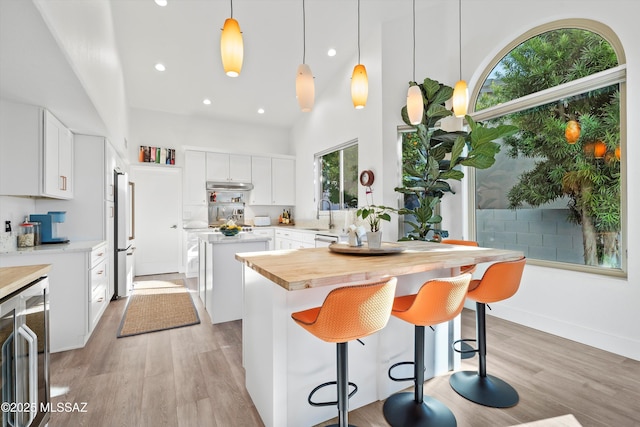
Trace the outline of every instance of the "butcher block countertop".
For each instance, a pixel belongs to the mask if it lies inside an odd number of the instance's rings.
[[[385,255],[366,256],[335,253],[326,248],[312,248],[236,254],[236,259],[243,262],[249,267],[273,282],[290,291],[321,286],[369,281],[388,276],[396,276],[423,272],[431,270],[453,268],[480,263],[519,259],[524,255],[519,251],[464,246],[418,241],[396,242],[405,248],[404,252]]]
[[[4,298],[12,293],[21,289],[32,282],[43,276],[47,275],[51,268],[51,264],[42,264],[38,265],[34,265],[13,267],[4,267],[0,268],[0,299]]]

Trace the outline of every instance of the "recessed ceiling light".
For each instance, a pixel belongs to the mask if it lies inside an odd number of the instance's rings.
[[[204,105],[211,105],[212,101],[209,99],[207,98],[202,101]]]
[[[165,7],[167,4],[167,0],[155,0],[155,2],[158,6]]]
[[[158,63],[155,65],[155,69],[158,71],[165,71],[166,69],[166,68],[162,63]]]
[[[258,110],[258,114],[264,114],[265,112],[266,111],[262,108],[259,108]]]
[[[336,49],[334,48],[330,48],[327,53],[328,56],[332,57],[336,55],[337,53]]]

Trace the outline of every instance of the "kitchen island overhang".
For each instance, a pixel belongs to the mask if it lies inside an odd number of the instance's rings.
[[[318,384],[335,379],[335,347],[304,332],[290,317],[291,313],[320,305],[331,290],[341,286],[370,282],[392,276],[398,277],[397,296],[415,293],[425,281],[433,278],[457,275],[463,265],[518,259],[524,255],[519,251],[471,247],[414,241],[398,243],[406,247],[403,253],[380,256],[357,256],[333,253],[327,248],[317,248],[236,254],[236,259],[244,263],[243,337],[243,364],[245,368],[247,389],[266,426],[311,425],[336,417],[336,407],[310,407],[307,402],[308,393]],[[413,360],[413,326],[392,317],[384,330],[363,339],[364,347],[357,342],[349,344],[349,379],[359,385],[359,391],[350,399],[349,406],[353,409],[385,398],[411,384],[391,381],[387,375],[388,367],[397,362]],[[460,356],[451,350],[450,344],[460,337],[460,317],[453,321],[435,326],[433,333],[428,329],[425,341],[425,379],[460,367]]]

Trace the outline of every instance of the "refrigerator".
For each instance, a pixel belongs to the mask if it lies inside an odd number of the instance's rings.
[[[130,188],[127,173],[115,168],[114,173],[114,209],[115,211],[113,229],[114,233],[113,275],[114,279],[114,293],[112,299],[116,299],[128,296],[132,283],[132,274],[130,274],[132,267],[132,262],[131,258],[134,249],[131,243],[130,237],[133,237],[131,232],[130,213]]]

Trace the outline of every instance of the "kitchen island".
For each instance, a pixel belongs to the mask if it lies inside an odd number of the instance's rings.
[[[255,252],[268,250],[269,237],[247,233],[241,233],[235,236],[225,236],[219,232],[206,232],[198,235],[199,243],[198,255],[199,259],[199,274],[198,287],[199,295],[210,317],[213,324],[242,319],[243,302],[243,271],[242,266],[234,260],[236,252]]]
[[[335,379],[335,346],[317,339],[295,324],[289,315],[294,312],[321,305],[328,293],[337,287],[374,281],[393,276],[398,277],[396,296],[415,293],[424,282],[432,278],[458,275],[462,265],[517,259],[523,256],[522,252],[414,241],[397,243],[405,248],[401,253],[378,256],[360,256],[334,253],[325,248],[272,251],[268,253],[238,253],[235,258],[244,263],[243,358],[247,389],[266,426],[313,425],[337,416],[336,407],[311,407],[307,402],[308,393],[317,385]],[[396,362],[413,360],[413,326],[392,317],[385,329],[362,340],[363,346],[356,341],[349,344],[349,380],[358,384],[359,390],[349,401],[350,408],[354,409],[387,397],[393,393],[410,386],[409,382],[392,382],[387,375],[388,368]],[[435,331],[428,330],[425,339],[425,379],[459,368],[459,355],[451,350],[450,344],[460,337],[460,317],[453,321],[435,326]],[[335,400],[335,391],[328,388],[326,395],[316,396],[316,400]],[[405,372],[398,372],[397,376],[412,376],[411,368]]]

